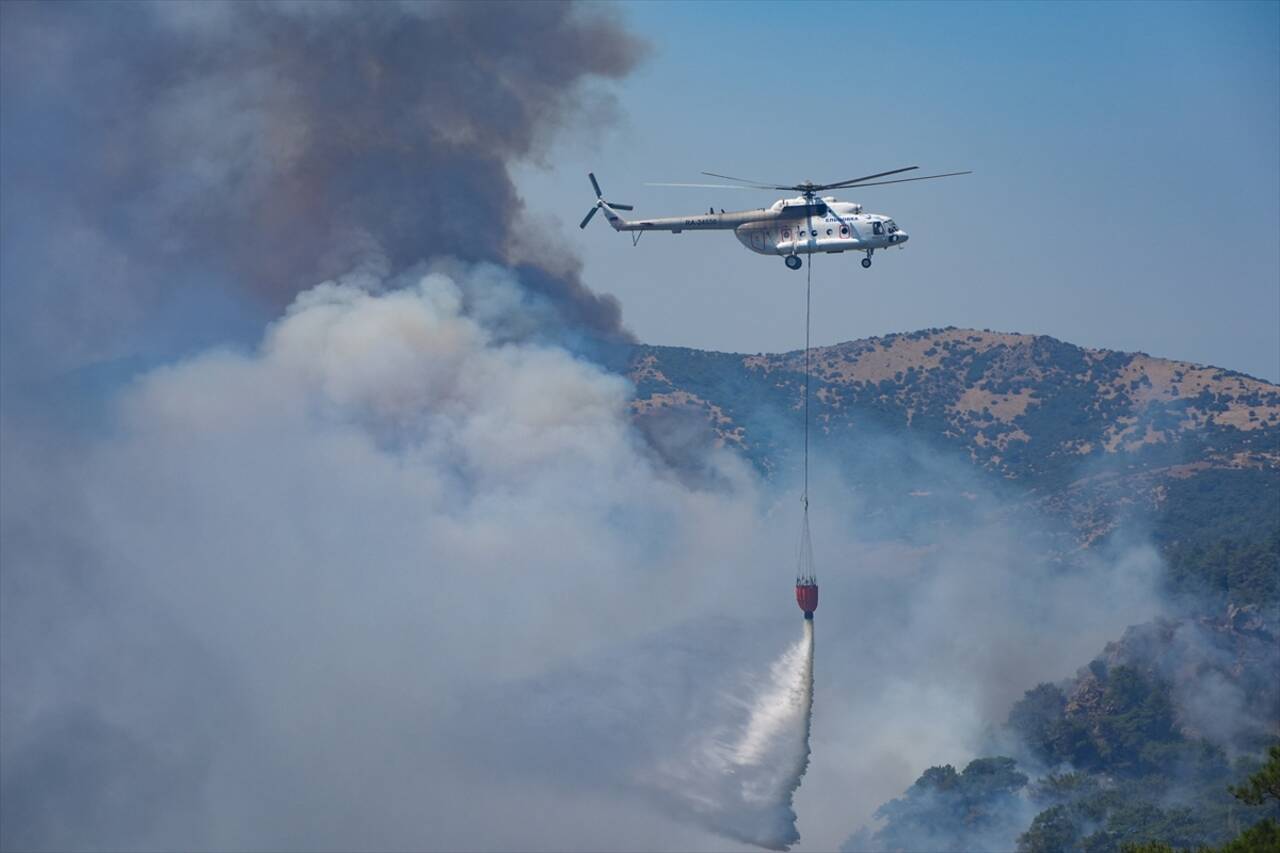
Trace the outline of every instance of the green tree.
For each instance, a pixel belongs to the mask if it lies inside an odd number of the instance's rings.
[[[1229,790],[1238,799],[1251,806],[1264,806],[1269,801],[1280,803],[1280,743],[1268,749],[1268,761],[1241,786],[1230,786]],[[1280,823],[1268,817],[1245,829],[1235,838],[1218,848],[1199,847],[1201,853],[1277,853],[1280,849]],[[1122,853],[1178,853],[1178,848],[1164,842],[1148,841],[1141,843],[1128,843],[1121,846]]]
[[[1229,789],[1236,798],[1250,805],[1263,805],[1268,799],[1280,802],[1280,744],[1274,744],[1268,750],[1268,761],[1241,786],[1231,786]]]
[[[1244,785],[1230,787],[1231,793],[1244,803],[1255,806],[1266,805],[1269,800],[1280,804],[1280,744],[1275,744],[1268,749],[1268,761],[1256,772],[1249,777]],[[1220,848],[1220,853],[1275,853],[1280,850],[1280,824],[1274,818],[1266,818],[1243,831],[1239,836]]]
[[[1177,742],[1181,738],[1174,724],[1174,714],[1167,684],[1130,666],[1117,666],[1108,673],[1104,689],[1103,702],[1109,713],[1100,719],[1101,734],[1099,748],[1104,759],[1115,770],[1134,773],[1155,769],[1153,759],[1157,751],[1149,749],[1153,744]]]
[[[1081,837],[1076,819],[1065,805],[1056,805],[1042,812],[1035,817],[1029,829],[1017,839],[1017,853],[1056,853],[1075,849]]]
[[[1061,688],[1049,683],[1042,683],[1028,692],[1014,705],[1009,714],[1007,724],[1024,739],[1041,760],[1050,761],[1058,758],[1053,747],[1055,730],[1061,723],[1067,700]]]
[[[1015,761],[1007,756],[974,759],[959,774],[952,765],[931,767],[899,798],[882,805],[875,814],[886,822],[874,835],[876,845],[885,849],[909,851],[942,851],[1007,848],[1016,835],[1020,818],[1018,792],[1028,783],[1028,777],[1017,769]]]
[[[1280,850],[1280,823],[1268,818],[1243,831],[1240,835],[1219,849],[1219,853],[1275,853]]]

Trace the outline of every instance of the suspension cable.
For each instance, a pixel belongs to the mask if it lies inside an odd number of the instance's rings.
[[[813,255],[810,253],[806,282],[804,397],[804,452],[803,471],[804,482],[802,499],[803,511],[797,565],[797,584],[813,584],[816,580],[814,571],[811,538],[808,514],[809,502],[808,494],[809,474],[809,444],[811,348],[811,283]]]
[[[803,504],[807,522],[809,474],[809,407],[810,385],[810,325],[811,279],[812,267],[814,255],[810,254],[809,261],[807,265],[806,288],[805,341],[804,434],[804,477]]]

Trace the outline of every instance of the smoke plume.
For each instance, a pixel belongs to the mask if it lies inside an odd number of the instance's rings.
[[[240,2],[4,3],[0,40],[0,96],[3,100],[3,219],[6,369],[44,374],[155,347],[169,325],[251,314],[256,326],[309,286],[361,266],[383,274],[436,255],[514,265],[525,287],[550,298],[564,327],[606,336],[622,334],[619,304],[584,287],[577,260],[524,233],[523,205],[507,172],[510,162],[539,157],[558,129],[608,121],[612,103],[591,81],[621,77],[634,66],[643,48],[602,9],[555,2],[338,2],[314,3]]]

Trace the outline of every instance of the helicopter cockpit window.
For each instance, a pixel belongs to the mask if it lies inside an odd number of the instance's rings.
[[[873,233],[876,235],[884,235],[884,230],[883,223],[879,221],[875,221],[873,224]]]
[[[898,231],[898,227],[894,221],[890,220],[885,223],[887,231],[890,234],[896,233]]]

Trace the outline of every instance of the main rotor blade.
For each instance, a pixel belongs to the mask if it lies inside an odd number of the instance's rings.
[[[580,223],[580,228],[584,229],[591,220],[599,208],[597,207],[592,207],[589,212]]]
[[[610,208],[618,210],[632,211],[635,208],[631,205],[624,204],[618,203],[610,203],[606,202]]]
[[[858,189],[865,187],[916,181],[959,175],[972,174],[972,170],[919,177],[913,178],[869,183],[843,188],[850,189]]]
[[[703,188],[722,188],[744,190],[775,189],[771,187],[766,188],[751,186],[691,183],[646,183],[647,186],[682,187]]]
[[[821,189],[841,188],[864,181],[918,169],[918,166],[912,166],[903,168],[856,178],[834,183],[822,185]]]
[[[791,189],[791,186],[772,185],[757,181],[739,178],[716,173],[712,173],[704,171],[700,173],[705,175],[734,181],[754,186],[755,188],[766,189]]]
[[[597,198],[602,198],[602,192],[600,187],[593,173],[589,173],[589,178],[596,194]]]

